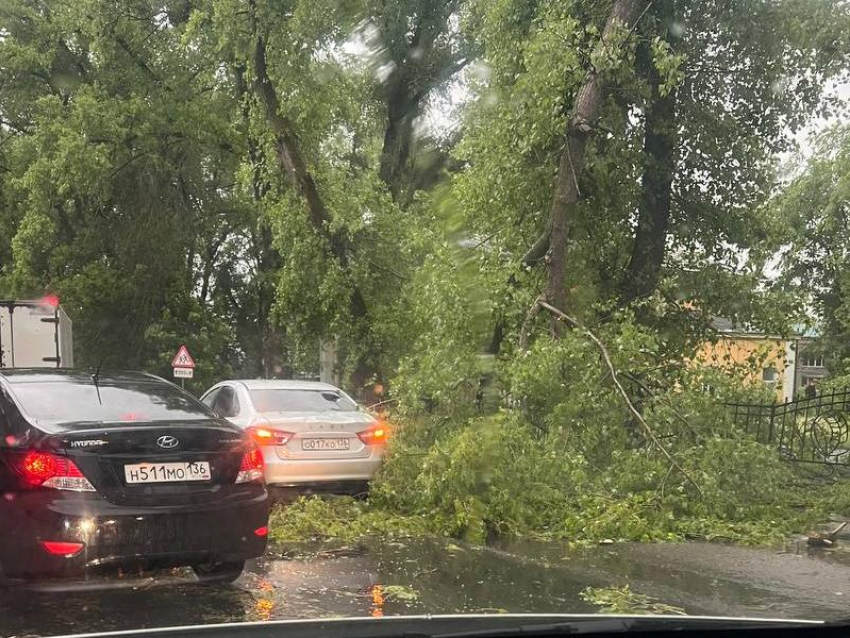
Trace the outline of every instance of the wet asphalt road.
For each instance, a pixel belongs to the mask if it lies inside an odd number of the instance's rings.
[[[51,635],[174,625],[278,619],[392,615],[412,613],[593,612],[597,610],[579,598],[582,588],[629,584],[632,590],[684,608],[689,614],[832,619],[850,617],[850,552],[835,551],[813,554],[794,547],[782,552],[710,544],[617,544],[569,552],[561,543],[515,543],[487,548],[461,546],[442,540],[421,539],[402,541],[376,541],[350,546],[319,545],[282,547],[253,563],[233,586],[201,587],[185,571],[175,570],[150,578],[113,580],[107,589],[4,594],[0,606],[0,637]]]

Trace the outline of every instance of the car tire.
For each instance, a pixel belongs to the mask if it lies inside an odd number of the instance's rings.
[[[229,584],[235,581],[241,574],[245,565],[245,560],[241,561],[214,561],[193,565],[192,568],[198,579],[201,584],[215,585],[222,584]]]

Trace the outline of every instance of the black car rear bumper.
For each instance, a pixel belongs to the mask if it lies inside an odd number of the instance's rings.
[[[74,577],[105,568],[147,566],[161,567],[186,565],[214,560],[237,561],[260,556],[265,551],[266,535],[256,533],[266,527],[268,518],[268,496],[262,486],[255,484],[242,491],[238,498],[223,498],[219,501],[176,507],[130,507],[111,504],[99,495],[48,490],[10,494],[0,501],[0,572],[7,579],[29,579],[47,577]],[[51,554],[43,545],[43,541],[85,543],[81,552],[68,556]]]

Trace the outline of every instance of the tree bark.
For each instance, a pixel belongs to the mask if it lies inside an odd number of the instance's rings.
[[[637,65],[650,86],[650,95],[645,112],[642,187],[638,208],[638,220],[632,252],[621,285],[620,300],[623,305],[651,294],[657,287],[666,250],[666,241],[670,221],[672,188],[676,165],[675,151],[677,140],[676,109],[677,97],[675,89],[663,95],[661,91],[662,80],[653,62],[648,43],[641,43],[637,53]],[[671,4],[669,0],[660,6],[659,11],[666,14],[660,16],[665,31],[672,18]]]
[[[569,227],[576,204],[580,197],[578,178],[584,167],[587,143],[593,133],[604,95],[602,84],[597,69],[591,68],[576,95],[573,108],[567,124],[566,140],[560,157],[549,218],[550,236],[548,258],[548,280],[546,297],[554,307],[566,308],[566,256]],[[630,29],[647,5],[645,0],[614,0],[596,51],[600,54],[608,53],[606,42],[615,41],[615,31],[624,28]],[[555,335],[563,334],[564,326],[563,322],[552,319],[552,329]]]

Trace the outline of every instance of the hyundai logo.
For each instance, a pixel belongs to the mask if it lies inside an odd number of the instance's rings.
[[[158,446],[165,449],[171,449],[176,447],[179,445],[179,441],[176,437],[169,435],[166,435],[158,437],[157,442]]]

